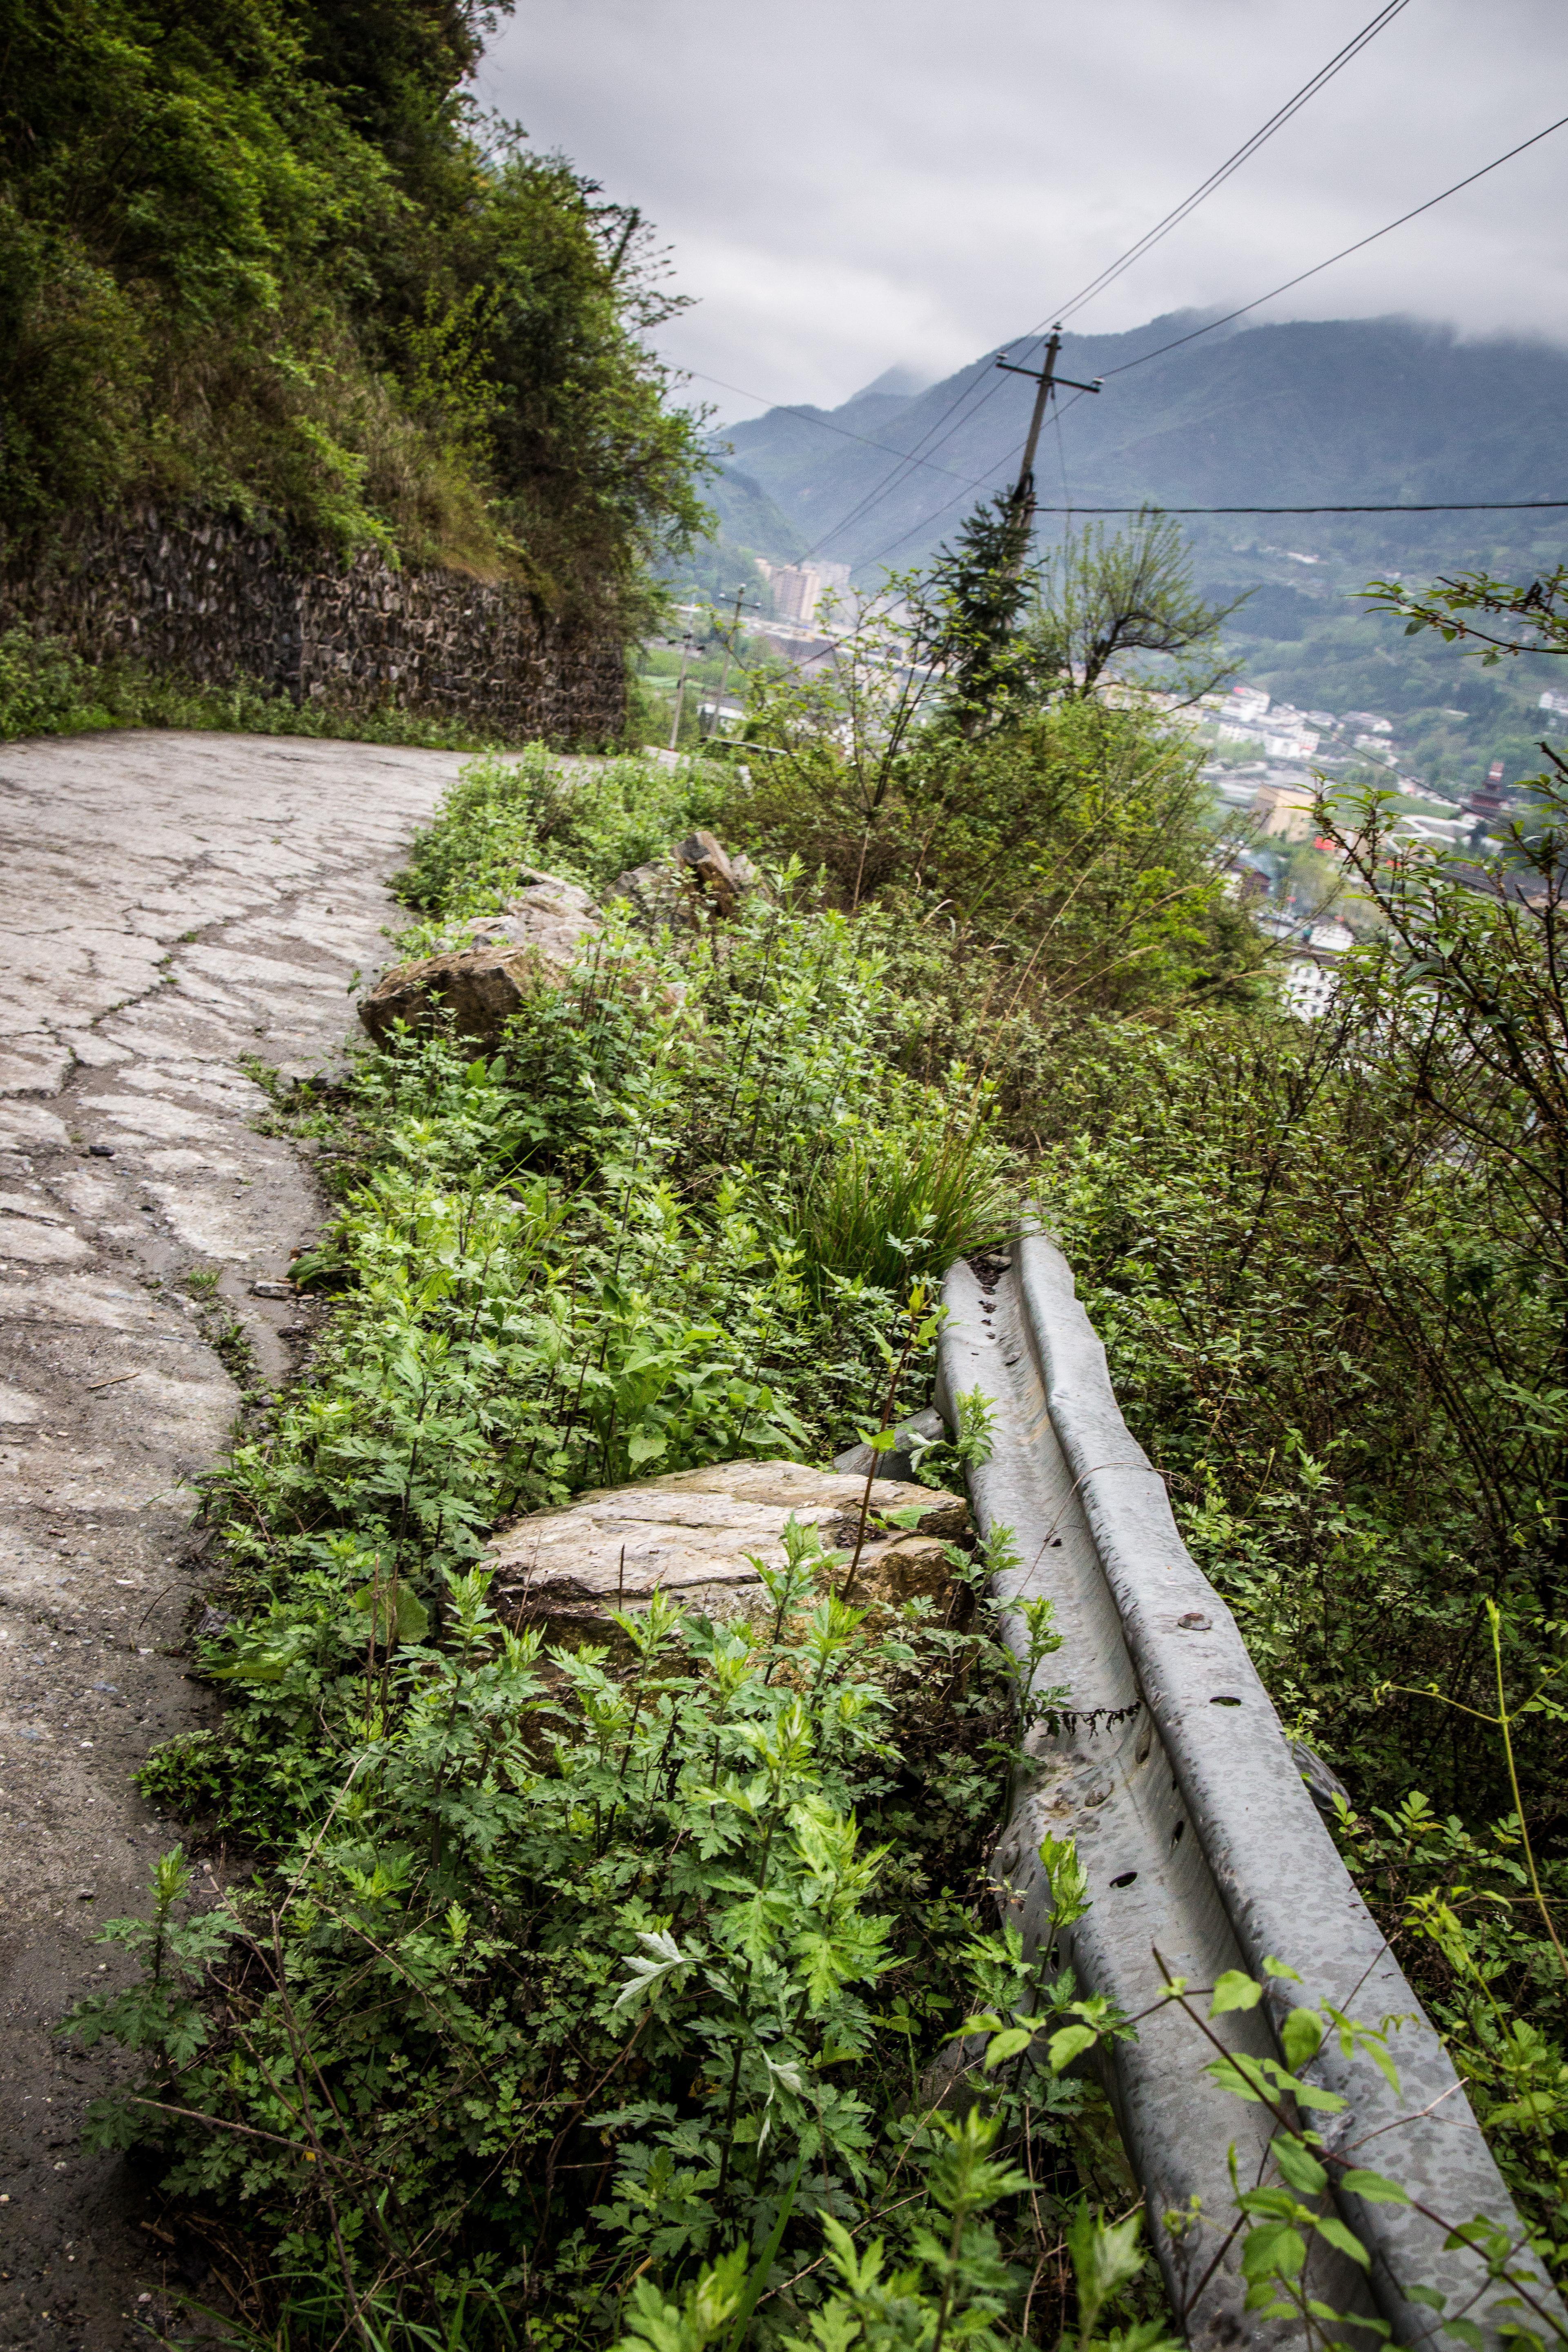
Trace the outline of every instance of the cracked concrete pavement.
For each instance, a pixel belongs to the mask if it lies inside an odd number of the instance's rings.
[[[140,2342],[173,2287],[201,2288],[201,2256],[150,2229],[152,2210],[130,2165],[81,2151],[82,2114],[115,2076],[112,2055],[76,2053],[53,2030],[72,2001],[132,1972],[94,1939],[106,1919],[145,1910],[150,1864],[176,1834],[134,1790],[131,1775],[154,1744],[205,1719],[208,1702],[184,1675],[177,1644],[200,1568],[191,1547],[192,1478],[220,1453],[239,1394],[202,1330],[212,1319],[188,1286],[190,1275],[217,1276],[216,1296],[244,1326],[261,1381],[276,1386],[309,1343],[309,1309],[253,1296],[252,1282],[276,1280],[320,1219],[321,1202],[301,1150],[256,1130],[268,1098],[241,1066],[247,1057],[295,1076],[330,1066],[353,1026],[352,976],[384,960],[385,877],[461,763],[460,755],[300,740],[142,732],[0,745],[0,1804],[7,1868],[0,1959],[0,2344],[100,2351]]]

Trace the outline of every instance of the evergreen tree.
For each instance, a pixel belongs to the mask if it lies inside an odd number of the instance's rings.
[[[982,503],[965,520],[952,548],[943,546],[916,600],[917,638],[921,659],[943,671],[948,700],[963,733],[983,733],[1006,700],[1033,678],[1039,666],[1021,638],[1022,625],[1037,593],[1037,569],[1028,562],[1030,519],[1027,507],[1008,495]]]

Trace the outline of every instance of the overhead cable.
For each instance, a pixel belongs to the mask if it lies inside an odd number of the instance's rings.
[[[1387,4],[1262,126],[1163,219],[1058,310],[1047,313],[1047,318],[1064,318],[1083,306],[1093,295],[1193,212],[1399,14],[1406,0],[1387,0]],[[873,486],[853,508],[814,541],[808,553],[814,553],[849,527],[891,490],[914,464],[931,462],[919,455],[952,416],[954,420],[934,446],[942,447],[961,425],[973,419],[1001,387],[994,382],[977,376],[959,392],[922,434],[910,451],[895,463],[881,484]],[[953,415],[978,390],[980,394],[964,417]],[[1043,331],[1044,320],[1026,336],[1010,341],[1027,341]]]
[[[760,401],[774,414],[791,415],[803,422],[819,426],[842,437],[876,449],[884,455],[891,454],[888,444],[835,424],[827,417],[809,406],[792,404],[769,404],[766,398],[696,369],[686,369],[682,373],[737,394],[741,397]],[[968,479],[953,474],[951,468],[936,466],[929,459],[921,458],[915,462],[955,479]]]
[[[1564,116],[1432,198],[1252,301],[1107,373],[1107,379],[1146,363],[1223,327],[1367,247],[1469,186],[1568,125],[1568,116]]]
[[[1363,249],[1441,204],[1567,126],[1566,115],[1384,226],[1245,305],[1133,360],[1106,371],[1105,381],[1149,362],[1237,320]],[[1173,514],[1356,511],[1373,512],[1523,510],[1536,505],[1551,509],[1563,501],[1488,502],[1465,501],[1421,507],[1400,504],[1333,508],[1191,507],[1161,509]],[[863,561],[876,563],[959,502],[954,496]],[[990,477],[973,478],[965,488],[984,490],[995,488]],[[1092,508],[1100,513],[1140,512],[1143,508]],[[1062,404],[1063,415],[1075,404],[1076,400]],[[1076,503],[1073,511],[1092,510]],[[1061,510],[1044,507],[1037,511],[1053,512]]]
[[[1238,150],[1165,217],[1067,303],[1050,314],[1060,320],[1068,318],[1142,257],[1151,248],[1178,226],[1297,113],[1401,12],[1408,0],[1392,0]]]

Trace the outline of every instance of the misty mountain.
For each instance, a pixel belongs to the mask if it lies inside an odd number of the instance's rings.
[[[1204,318],[1173,313],[1121,336],[1065,336],[1059,373],[1105,385],[1098,395],[1065,394],[1042,438],[1036,467],[1041,543],[1090,520],[1094,506],[1268,506],[1568,499],[1568,352],[1524,339],[1461,341],[1452,331],[1398,318],[1229,328],[1152,357]],[[1405,760],[1426,777],[1462,785],[1500,758],[1511,780],[1540,769],[1538,695],[1568,667],[1532,657],[1486,671],[1433,638],[1406,639],[1401,624],[1369,614],[1357,593],[1373,576],[1399,573],[1416,582],[1474,564],[1526,578],[1568,557],[1568,513],[1184,517],[1198,585],[1219,604],[1245,598],[1224,634],[1247,678],[1307,709],[1383,710],[1397,720]],[[836,409],[781,408],[730,429],[723,477],[709,494],[723,520],[690,574],[713,591],[750,572],[749,553],[793,562],[816,556],[853,563],[860,584],[927,561],[978,500],[1016,478],[1033,386],[995,368],[990,353],[944,382],[921,390],[892,370]]]
[[[1401,319],[1288,323],[1220,331],[1152,359],[1147,355],[1203,322],[1200,313],[1175,313],[1121,335],[1064,337],[1058,369],[1067,377],[1106,380],[1099,395],[1065,394],[1041,440],[1036,479],[1041,506],[1321,504],[1568,498],[1568,352],[1528,340],[1459,341],[1450,331]],[[837,409],[782,408],[729,429],[734,465],[774,504],[801,543],[871,578],[885,563],[901,567],[929,556],[978,498],[1013,479],[1027,425],[1033,386],[995,368],[992,352],[942,383],[911,394],[882,379]],[[1290,547],[1333,560],[1417,569],[1507,547],[1527,563],[1562,541],[1559,518],[1224,518],[1190,526],[1203,573],[1254,539],[1288,538]],[[1061,519],[1041,514],[1042,536],[1062,529]]]

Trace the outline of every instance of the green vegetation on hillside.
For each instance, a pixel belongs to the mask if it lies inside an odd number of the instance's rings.
[[[83,733],[124,727],[193,729],[399,743],[442,749],[479,750],[491,739],[466,721],[409,711],[393,703],[366,710],[322,698],[296,700],[289,695],[244,679],[224,688],[180,678],[132,659],[89,664],[63,642],[17,628],[0,633],[0,742],[35,736]]]
[[[978,743],[937,724],[896,734],[911,673],[868,660],[864,644],[813,688],[761,679],[750,730],[779,751],[731,802],[775,856],[800,849],[889,940],[903,1066],[930,1079],[956,1060],[984,1075],[1079,1280],[1131,1423],[1162,1471],[1193,1552],[1234,1608],[1284,1717],[1345,1775],[1356,1811],[1342,1827],[1347,1856],[1458,2056],[1478,2111],[1548,2260],[1568,2263],[1568,2064],[1560,1918],[1568,1895],[1568,1721],[1557,1695],[1568,1536],[1568,1398],[1563,1379],[1567,1004],[1560,896],[1568,824],[1563,779],[1538,781],[1529,825],[1495,866],[1491,896],[1447,873],[1442,858],[1390,842],[1384,805],[1321,807],[1371,916],[1331,1015],[1313,1028],[1279,1016],[1256,929],[1220,884],[1217,827],[1185,747],[1142,712],[1020,691]],[[1496,582],[1464,591],[1473,607],[1513,616],[1519,664],[1568,644],[1558,576],[1510,604]],[[1477,667],[1447,653],[1443,692],[1458,704]]]
[[[495,13],[470,0],[226,0],[196,12],[165,0],[19,0],[0,48],[0,532],[13,544],[66,519],[150,496],[171,507],[217,506],[292,536],[345,550],[365,544],[529,582],[551,606],[628,617],[642,607],[645,570],[700,521],[693,420],[666,404],[667,379],[639,337],[669,310],[635,218],[559,158],[531,153],[515,131],[477,119],[461,91]]]
[[[336,1302],[310,1372],[243,1427],[207,1491],[222,1562],[200,1668],[231,1696],[223,1727],[163,1749],[144,1785],[256,1855],[255,1885],[225,1910],[185,1917],[183,1858],[160,1865],[156,1918],[111,1930],[148,1957],[147,1977],[78,2013],[143,2054],[142,2084],[99,2114],[100,2140],[153,2151],[187,2220],[251,2256],[249,2310],[268,2341],[756,2352],[1060,2343],[1066,2352],[1157,2352],[1133,2221],[1094,2217],[1118,2189],[1101,2111],[1064,2068],[1121,2022],[996,1922],[981,1869],[1033,1710],[1049,1718],[1049,1608],[1030,1603],[1013,1658],[977,1591],[987,1565],[954,1547],[946,1594],[863,1615],[851,1557],[795,1534],[761,1627],[628,1612],[607,1644],[563,1649],[517,1627],[480,1559],[497,1522],[607,1482],[758,1453],[815,1458],[925,1399],[941,1267],[1004,1232],[1026,1183],[1074,1265],[1131,1422],[1165,1475],[1186,1541],[1237,1613],[1281,1713],[1345,1778],[1342,1849],[1452,2051],[1541,2255],[1568,2270],[1568,2068],[1562,2032],[1568,1757],[1559,1685],[1568,1519],[1565,963],[1556,881],[1568,851],[1568,799],[1512,855],[1542,893],[1468,890],[1419,854],[1391,860],[1375,806],[1347,847],[1384,921],[1315,1029],[1280,1015],[1261,944],[1231,900],[1194,752],[1140,709],[1086,702],[1022,659],[983,711],[888,652],[874,625],[808,682],[756,678],[746,764],[565,773],[543,753],[473,768],[419,845],[405,887],[427,950],[542,864],[601,889],[660,833],[714,817],[774,866],[736,919],[650,938],[614,919],[565,988],[532,998],[494,1055],[437,1034],[365,1055],[339,1096],[282,1096],[279,1115],[328,1140],[340,1216],[302,1276]],[[1252,2305],[1298,2309],[1309,2211],[1289,2198],[1324,2171],[1286,2120],[1275,2180],[1239,2200]],[[952,1481],[988,1442],[973,1407],[925,1473]],[[968,2060],[990,2112],[942,2113],[947,2070]],[[1084,1898],[1070,1847],[1045,1853],[1061,1917]],[[1302,2009],[1286,2055],[1315,2050],[1323,2021]],[[1106,2335],[1110,2281],[1134,2300]]]
[[[1226,639],[1247,682],[1265,688],[1275,699],[1333,713],[1367,709],[1393,720],[1402,771],[1458,796],[1482,784],[1494,761],[1503,761],[1505,782],[1516,785],[1540,773],[1542,737],[1562,738],[1563,719],[1538,707],[1543,688],[1568,695],[1568,664],[1546,652],[1526,653],[1506,668],[1486,671],[1458,663],[1439,646],[1408,639],[1402,622],[1366,605],[1363,574],[1354,583],[1312,595],[1271,584],[1250,595],[1226,624]]]
[[[233,1697],[224,1731],[175,1742],[145,1776],[160,1801],[216,1815],[262,1863],[257,1906],[186,1921],[181,1857],[161,1864],[152,1987],[86,2005],[78,2030],[116,2034],[175,2079],[181,2116],[115,2100],[96,2130],[157,2150],[170,2191],[213,2232],[250,2236],[255,2316],[323,2346],[361,2317],[361,2342],[601,2345],[631,2319],[637,2280],[681,2297],[703,2263],[757,2264],[752,2302],[803,2263],[788,2305],[803,2320],[830,2305],[822,2233],[879,2213],[896,2259],[884,2293],[929,2336],[940,2311],[971,2334],[1001,2314],[1049,2252],[1079,2189],[1073,2135],[1096,2103],[1046,2068],[1002,2085],[1007,2116],[1034,2103],[1035,2180],[988,2159],[1002,2120],[952,2125],[910,2093],[964,2018],[1037,1997],[1040,1974],[985,1916],[982,1856],[1005,1802],[1019,1672],[977,1590],[986,1563],[954,1546],[939,1596],[882,1605],[853,1586],[854,1553],[794,1531],[763,1620],[706,1622],[663,1605],[611,1621],[615,1643],[561,1648],[514,1626],[479,1556],[496,1520],[602,1484],[741,1456],[818,1458],[925,1398],[935,1330],[920,1283],[1016,1217],[1006,1155],[979,1108],[900,1076],[879,1050],[884,958],[842,915],[787,902],[789,887],[722,929],[651,944],[615,923],[564,992],[540,993],[493,1057],[437,1035],[365,1056],[341,1100],[289,1097],[286,1111],[335,1144],[340,1222],[304,1275],[338,1302],[314,1370],[268,1423],[247,1427],[210,1486],[231,1630],[202,1649],[203,1670]],[[405,890],[429,924],[461,925],[542,859],[601,888],[647,830],[706,814],[703,782],[626,763],[573,777],[542,753],[474,769],[420,844]],[[199,1995],[211,1966],[227,1989],[221,2017]],[[1043,1612],[1026,1670],[1053,1644]]]

